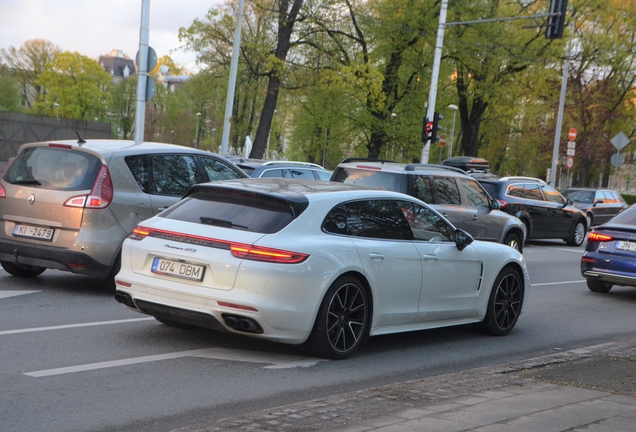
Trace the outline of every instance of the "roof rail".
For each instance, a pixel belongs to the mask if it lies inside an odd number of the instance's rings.
[[[536,181],[540,182],[544,184],[548,184],[543,180],[538,178],[529,177],[525,176],[506,176],[508,177],[503,177],[499,179],[503,181],[514,180],[527,180]]]
[[[406,171],[414,171],[421,168],[434,168],[453,171],[463,174],[466,174],[466,172],[459,168],[447,165],[435,164],[407,164],[404,169]]]
[[[320,165],[314,163],[297,161],[290,161],[278,160],[276,161],[268,161],[263,163],[262,165],[264,166],[282,164],[288,164],[304,166],[308,166],[325,169]]]
[[[344,159],[341,163],[363,162],[372,162],[391,163],[396,163],[396,161],[379,159],[371,158],[357,158],[353,157],[355,158],[348,158]]]

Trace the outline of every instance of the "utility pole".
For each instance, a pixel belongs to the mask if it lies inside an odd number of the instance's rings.
[[[136,91],[135,131],[135,144],[142,144],[144,140],[145,107],[147,84],[149,37],[149,14],[150,0],[142,0],[140,35],[138,65],[137,63],[138,73],[138,79]]]
[[[242,24],[244,12],[244,0],[239,0],[236,30],[234,35],[233,48],[227,94],[221,147],[221,155],[228,155],[228,148],[233,108],[233,104],[236,82],[236,77],[237,73]]]

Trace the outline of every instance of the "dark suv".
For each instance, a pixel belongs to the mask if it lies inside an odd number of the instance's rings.
[[[565,198],[556,190],[540,179],[525,177],[505,177],[498,179],[478,179],[481,184],[491,196],[499,201],[501,210],[518,217],[523,223],[527,240],[540,239],[562,239],[572,246],[580,246],[585,239],[587,224],[585,213],[572,205],[572,201]]]
[[[524,242],[523,224],[516,218],[498,210],[500,203],[491,198],[475,179],[465,174],[461,169],[442,165],[418,164],[404,164],[387,161],[354,158],[344,160],[335,170],[331,179],[333,181],[401,192],[424,201],[448,219],[453,225],[470,233],[474,238],[506,244],[522,252]]]

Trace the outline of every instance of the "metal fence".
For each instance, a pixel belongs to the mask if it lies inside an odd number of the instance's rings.
[[[20,145],[29,142],[70,139],[77,139],[76,130],[83,139],[111,139],[111,124],[102,122],[81,120],[66,120],[55,117],[51,117],[0,111],[0,161],[7,161],[12,157],[16,156]]]

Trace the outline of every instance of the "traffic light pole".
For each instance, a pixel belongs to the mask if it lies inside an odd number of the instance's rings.
[[[448,0],[442,0],[441,5],[438,28],[437,38],[435,48],[430,90],[427,107],[426,118],[429,119],[434,119],[436,97],[438,84],[439,71],[440,67],[445,25],[448,5]],[[429,162],[430,148],[431,142],[429,138],[423,145],[420,162],[425,164]]]

